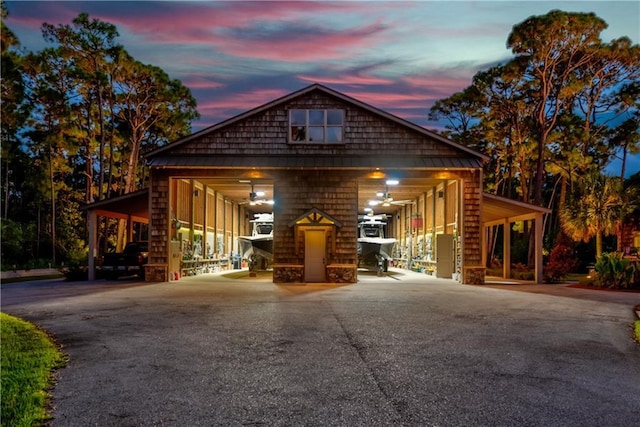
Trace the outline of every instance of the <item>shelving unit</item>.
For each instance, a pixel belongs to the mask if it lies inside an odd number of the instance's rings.
[[[181,261],[181,267],[180,271],[181,277],[192,276],[226,270],[230,264],[229,260],[225,258],[209,259],[200,258],[202,259],[184,260]]]

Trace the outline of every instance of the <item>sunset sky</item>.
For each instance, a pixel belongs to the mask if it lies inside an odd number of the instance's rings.
[[[602,36],[605,41],[627,35],[636,44],[640,38],[640,2],[636,1],[349,1],[323,2],[299,1],[286,2],[264,1],[199,1],[193,2],[159,1],[5,1],[10,15],[5,22],[19,38],[25,50],[38,51],[45,46],[40,29],[42,23],[68,24],[81,12],[115,25],[120,33],[119,41],[137,60],[158,66],[190,88],[197,100],[201,119],[194,123],[194,131],[208,126],[313,83],[320,83],[427,128],[439,129],[440,124],[427,121],[428,110],[436,100],[445,98],[469,85],[474,74],[511,57],[505,42],[513,26],[532,15],[542,15],[553,9],[595,13],[610,25]]]

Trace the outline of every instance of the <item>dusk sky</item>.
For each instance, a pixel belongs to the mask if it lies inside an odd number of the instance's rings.
[[[264,1],[198,2],[158,1],[5,1],[10,15],[6,21],[28,51],[38,51],[45,46],[40,29],[42,23],[68,24],[81,12],[115,25],[120,33],[119,42],[139,61],[158,66],[190,88],[197,101],[201,119],[193,124],[194,132],[313,83],[320,83],[403,118],[428,128],[439,129],[440,125],[427,120],[428,110],[436,100],[445,98],[469,85],[475,73],[511,58],[505,42],[513,26],[533,15],[542,15],[553,9],[580,12],[593,12],[610,25],[601,37],[606,41],[626,35],[636,44],[640,42],[640,1],[347,1],[325,2],[298,1],[286,2]]]

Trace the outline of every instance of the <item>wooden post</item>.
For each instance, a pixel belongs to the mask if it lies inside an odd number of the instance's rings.
[[[511,274],[511,240],[510,236],[511,228],[511,224],[508,218],[505,218],[503,226],[503,279],[509,279]]]
[[[543,213],[536,213],[534,221],[535,223],[535,263],[535,283],[541,283],[543,276]]]
[[[97,215],[95,211],[89,208],[88,213],[88,242],[89,246],[88,259],[88,280],[91,281],[96,279],[95,264],[95,257],[97,253]]]
[[[126,242],[128,243],[132,242],[133,238],[133,221],[132,216],[128,213],[127,219],[127,223]]]

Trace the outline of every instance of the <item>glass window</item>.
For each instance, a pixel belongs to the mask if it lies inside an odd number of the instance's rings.
[[[342,125],[343,123],[343,111],[341,110],[327,110],[327,125]]]
[[[292,126],[293,125],[306,125],[306,110],[291,110],[290,118]]]
[[[309,125],[313,125],[311,126],[318,125],[324,125],[324,121],[325,111],[323,110],[310,110],[309,113]]]
[[[327,142],[342,142],[342,127],[333,126],[331,127],[327,127]]]
[[[311,126],[309,129],[309,141],[324,142],[324,127],[320,126]]]
[[[343,143],[344,110],[311,110],[291,109],[289,115],[289,127],[290,131],[289,136],[291,142],[326,143]]]

